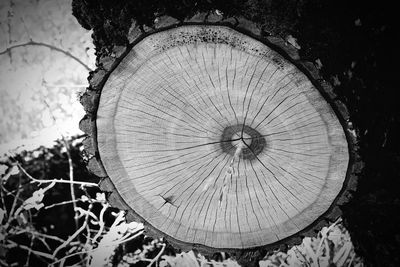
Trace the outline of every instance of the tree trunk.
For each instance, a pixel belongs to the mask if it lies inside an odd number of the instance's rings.
[[[90,77],[91,86],[81,100],[87,112],[80,126],[89,136],[85,142],[86,149],[93,157],[88,166],[98,176],[103,177],[100,188],[111,193],[108,201],[115,206],[128,211],[128,219],[143,221],[151,236],[164,237],[174,245],[185,250],[195,248],[208,255],[220,250],[232,253],[240,262],[249,264],[260,257],[266,249],[298,243],[301,236],[309,235],[340,216],[338,205],[348,201],[350,189],[354,190],[356,178],[354,174],[359,167],[356,151],[356,138],[344,104],[335,99],[331,86],[320,77],[314,65],[299,58],[294,40],[265,35],[258,25],[242,17],[223,16],[218,12],[199,13],[182,21],[166,16],[159,16],[152,27],[144,27],[136,22],[132,24],[126,38],[130,43],[126,46],[114,46],[108,56],[102,56],[105,52],[98,46],[98,68]]]

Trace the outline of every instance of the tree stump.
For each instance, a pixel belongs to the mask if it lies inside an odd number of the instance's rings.
[[[276,246],[282,243],[291,244],[301,236],[324,224],[326,219],[335,220],[339,215],[337,206],[349,199],[348,189],[354,188],[353,161],[355,148],[355,137],[349,130],[348,114],[340,102],[332,100],[332,93],[328,84],[320,80],[315,68],[299,60],[297,54],[280,39],[260,38],[252,25],[239,28],[232,22],[198,23],[190,22],[184,23],[172,22],[165,26],[136,34],[131,45],[105,68],[96,72],[91,79],[92,87],[81,99],[88,112],[80,127],[91,136],[86,141],[86,147],[94,156],[90,163],[92,171],[103,178],[101,185],[104,190],[112,192],[109,199],[112,204],[127,210],[130,218],[142,221],[153,235],[166,237],[170,242],[184,249],[196,248],[204,252],[226,251],[242,255],[249,251]]]

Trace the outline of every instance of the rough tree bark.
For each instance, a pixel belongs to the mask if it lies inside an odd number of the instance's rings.
[[[278,37],[266,36],[257,25],[242,17],[226,17],[214,12],[206,12],[181,21],[167,16],[158,16],[152,29],[133,23],[127,36],[128,46],[115,46],[107,56],[98,56],[98,68],[90,77],[91,86],[80,100],[88,113],[81,122],[81,129],[89,135],[85,142],[86,149],[92,156],[88,166],[94,173],[103,178],[100,184],[103,190],[110,192],[109,201],[115,206],[128,211],[128,219],[143,221],[150,235],[166,237],[173,245],[185,250],[196,248],[207,255],[219,251],[227,251],[242,263],[249,264],[260,258],[267,249],[299,242],[302,236],[312,235],[329,221],[335,220],[341,215],[338,206],[348,201],[356,185],[356,173],[359,169],[356,139],[346,108],[335,96],[330,85],[321,78],[313,64],[301,60],[295,47]]]

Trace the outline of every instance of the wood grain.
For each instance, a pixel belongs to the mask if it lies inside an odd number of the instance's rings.
[[[305,75],[280,55],[262,43],[229,28],[220,26],[183,26],[150,35],[138,43],[111,74],[103,88],[97,113],[97,134],[100,157],[108,175],[121,196],[130,207],[152,226],[177,240],[218,248],[250,248],[273,243],[300,231],[312,223],[329,208],[343,186],[349,161],[346,137],[341,126],[332,109]],[[233,129],[231,135],[225,136],[226,129]]]

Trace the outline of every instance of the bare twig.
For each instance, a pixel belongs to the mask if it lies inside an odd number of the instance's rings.
[[[3,192],[3,179],[1,175],[0,176],[0,206],[1,204],[0,208],[1,206],[5,212],[5,218],[8,220],[7,206],[6,208]]]
[[[70,181],[68,180],[57,179],[49,180],[44,180],[34,179],[36,180],[32,180],[22,185],[16,189],[11,191],[9,191],[2,189],[7,192],[6,196],[8,196],[14,194],[19,190],[28,185],[36,183],[52,183],[53,181],[57,183],[68,183],[69,185]],[[86,186],[90,187],[94,187],[99,186],[93,183],[79,182],[74,181],[73,184],[78,185],[79,185],[82,187]]]
[[[72,204],[70,203],[75,202],[77,203],[79,201],[83,201],[80,199],[78,199],[73,201],[71,200],[65,201],[49,205],[43,208],[45,209],[49,209],[54,207],[63,205],[68,204]]]
[[[75,213],[77,208],[76,203],[76,199],[73,181],[74,183],[74,177],[73,164],[70,152],[70,148],[68,143],[65,138],[63,134],[62,137],[65,146],[68,159],[69,168],[69,172],[70,188],[71,198],[74,211]],[[75,220],[75,225],[77,229],[79,224],[79,223],[76,217]]]
[[[19,199],[20,201],[19,196],[21,192],[22,191],[18,190],[14,198],[14,200],[10,211],[8,220],[6,225],[10,225],[9,224],[14,217],[14,214],[13,216],[17,203],[17,202]],[[18,176],[19,180],[18,187],[20,186],[21,182],[21,175],[19,174]]]
[[[3,51],[0,52],[0,56],[1,55],[12,52],[10,51],[12,50],[20,47],[33,46],[39,46],[46,47],[52,50],[60,52],[74,60],[84,67],[89,71],[92,71],[92,69],[80,59],[69,52],[63,49],[47,43],[42,42],[38,42],[30,40],[30,41],[23,43],[17,44],[10,46]]]
[[[21,229],[21,230],[15,233],[15,235],[24,234],[29,234],[44,238],[50,239],[61,242],[61,243],[66,241],[56,236],[44,234],[39,232],[34,231],[31,229]]]
[[[65,148],[66,148],[66,152],[68,160],[69,172],[70,187],[71,201],[75,215],[77,211],[75,191],[73,181],[74,183],[74,172],[72,159],[70,151],[70,146],[67,140],[62,132],[58,129],[59,132],[62,138],[63,143]],[[49,110],[49,111],[54,122],[56,125],[56,119],[54,116],[50,106],[48,102],[44,99],[43,101]],[[78,228],[79,224],[77,216],[75,216],[74,217],[76,231]]]
[[[119,212],[116,217],[116,218],[110,228],[116,227],[117,225],[125,219],[125,211],[119,211]]]
[[[92,243],[90,229],[89,224],[87,224],[86,227],[87,234],[86,239],[86,241],[84,245],[84,248],[92,248]],[[81,263],[86,262],[85,266],[89,266],[90,259],[89,258],[89,257],[81,255]]]
[[[38,240],[46,247],[47,251],[51,251],[52,250],[48,243],[47,242],[45,238],[37,237],[36,239]]]
[[[29,266],[30,257],[32,253],[32,250],[28,250],[28,254],[26,259],[25,266]],[[33,244],[35,237],[33,234],[31,237],[30,244],[29,248],[30,246],[32,249],[33,245]]]
[[[3,189],[6,193],[5,197],[6,196],[9,196],[14,194],[19,190],[23,189],[23,187],[24,187],[31,184],[35,183],[35,181],[30,181],[30,182],[22,184],[20,186],[13,190],[9,191],[5,189]]]
[[[155,262],[157,262],[164,252],[166,245],[167,244],[162,244],[162,247],[158,254],[153,258],[147,266],[148,267],[152,266]]]
[[[40,183],[38,184],[45,183],[53,183],[51,182],[60,183],[73,184],[77,185],[93,187],[98,187],[98,184],[87,182],[74,181],[59,179],[37,179],[33,177],[28,173],[26,171],[18,162],[17,165],[24,174],[30,179],[35,182]]]
[[[88,211],[85,216],[85,219],[81,227],[62,244],[58,247],[57,247],[52,255],[55,258],[60,250],[66,247],[72,241],[85,229],[88,222],[89,216],[89,212],[90,212],[92,208],[92,204],[90,204],[88,210]]]
[[[37,192],[36,190],[36,195],[35,197],[35,192],[34,192],[32,197],[24,201],[21,206],[18,207],[13,216],[16,217],[24,210],[29,212],[31,208],[35,207],[36,209],[40,209],[45,204],[41,203],[41,199],[44,197],[44,193],[50,189],[54,187],[55,183],[56,182],[52,182],[52,183],[45,187],[46,188],[40,188]],[[38,198],[40,198],[39,203],[34,204],[31,202],[37,202],[36,198],[35,200],[31,199],[36,197],[37,199]]]
[[[74,177],[73,164],[71,156],[70,149],[69,145],[64,135],[61,133],[62,138],[64,145],[65,146],[68,159],[69,169],[69,179],[71,183],[70,184],[70,191],[73,208],[75,213],[76,213],[76,207],[77,209],[76,203],[76,199],[73,181],[74,183]],[[75,226],[77,230],[79,223],[77,218],[75,216]]]
[[[104,214],[107,209],[110,206],[107,204],[103,204],[103,207],[100,213],[99,219],[100,217],[99,224],[99,229],[97,233],[93,238],[93,243],[96,243],[98,238],[99,238],[102,233],[104,229],[105,224],[104,219]]]
[[[77,210],[79,214],[76,216],[79,218],[83,216],[84,214],[86,218],[87,214],[88,215],[92,218],[97,221],[98,219],[96,215],[92,212],[90,211],[92,210],[86,210],[79,207],[77,207]],[[94,204],[89,204],[92,205]]]
[[[66,200],[68,201],[64,201],[52,204],[45,207],[43,208],[45,209],[49,209],[57,206],[61,206],[66,204],[70,204],[74,201],[71,200]],[[79,198],[75,200],[76,203],[81,202],[79,201],[83,202],[88,201],[90,203],[101,203],[101,201],[94,200],[92,199],[84,200],[81,198]]]
[[[24,245],[17,244],[17,243],[10,240],[7,240],[11,246],[9,247],[17,247],[28,251],[38,256],[42,257],[52,260],[55,258],[53,256],[47,253],[42,252],[34,250]]]
[[[130,233],[126,235],[121,238],[118,244],[126,243],[127,242],[134,239],[145,232],[144,231],[143,229],[141,230],[139,230],[135,235],[131,235]]]

